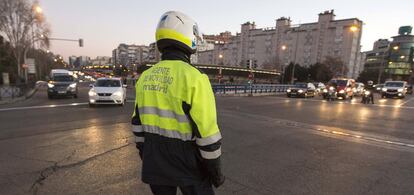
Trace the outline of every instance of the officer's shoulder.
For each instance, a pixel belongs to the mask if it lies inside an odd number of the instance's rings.
[[[183,63],[186,70],[189,71],[194,74],[205,74],[202,70],[196,67],[195,65],[184,62],[181,63]]]

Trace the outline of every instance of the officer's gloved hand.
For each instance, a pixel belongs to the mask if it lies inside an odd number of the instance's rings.
[[[141,143],[136,143],[136,148],[138,149],[139,153],[139,155],[142,161],[143,155],[143,144]]]
[[[210,181],[213,185],[217,188],[223,184],[225,180],[225,176],[223,175],[221,171],[221,167],[220,158],[212,160],[205,160],[205,164]]]
[[[225,181],[225,176],[220,173],[219,175],[218,175],[214,178],[212,178],[212,181],[211,181],[213,185],[217,188],[222,185]]]

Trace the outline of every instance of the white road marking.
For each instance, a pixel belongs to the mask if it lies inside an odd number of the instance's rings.
[[[290,98],[294,101],[301,101],[318,102],[326,103],[343,104],[352,104],[354,105],[359,104],[363,105],[363,104],[357,101],[353,101],[349,102],[349,101],[338,100],[331,102],[325,101],[327,100],[309,99],[296,99]],[[401,104],[395,105],[377,104],[367,104],[364,106],[379,107],[397,108],[410,109],[414,109],[414,107],[412,106],[404,106],[402,105],[410,101],[414,100],[414,98],[411,99]],[[288,98],[282,97],[278,97],[277,98],[282,99],[286,99]]]
[[[6,111],[23,110],[37,109],[48,108],[65,107],[75,106],[86,105],[89,103],[87,102],[80,102],[82,103],[78,103],[62,104],[48,105],[34,106],[22,107],[18,107],[8,108],[0,109],[0,112]]]
[[[398,106],[401,106],[413,100],[414,100],[414,97],[412,97],[412,98],[406,101],[405,101]]]
[[[356,139],[368,142],[373,142],[387,145],[391,145],[403,147],[407,148],[414,149],[414,144],[410,140],[398,139],[399,138],[388,139],[359,132],[346,129],[318,125],[300,122],[289,120],[276,118],[272,118],[265,116],[255,114],[243,113],[239,113],[252,118],[266,119],[266,121],[271,121],[278,125],[294,128],[298,128],[304,130],[317,132],[322,133],[318,135],[326,135],[337,136],[331,138],[347,138]],[[225,113],[229,114],[233,114],[234,111],[226,111]]]
[[[6,108],[0,109],[0,112],[9,111],[23,110],[40,109],[52,108],[65,107],[69,107],[80,106],[87,105],[90,103],[86,102],[78,102],[78,103],[60,104],[46,105],[36,106],[18,107]],[[128,103],[132,103],[135,101],[129,100],[125,101]]]

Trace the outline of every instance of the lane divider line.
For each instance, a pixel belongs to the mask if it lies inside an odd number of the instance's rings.
[[[318,132],[322,134],[329,135],[346,138],[350,138],[377,143],[388,145],[392,145],[407,148],[414,149],[414,144],[408,142],[412,141],[410,140],[405,141],[406,143],[402,142],[405,140],[398,141],[398,138],[393,140],[389,139],[384,139],[373,136],[367,135],[363,135],[353,132],[349,130],[343,130],[339,129],[331,130],[332,128],[319,125],[317,125],[282,119],[269,118],[269,117],[254,114],[242,113],[241,115],[249,116],[251,118],[259,118],[259,119],[274,123],[274,124],[283,126],[287,127],[305,129],[303,130]],[[233,111],[226,111],[223,113],[233,113]]]
[[[403,102],[404,103],[399,104],[399,106],[402,106],[407,103],[413,100],[414,100],[414,97],[412,97],[412,98],[408,100]]]
[[[329,103],[336,104],[341,104],[362,105],[372,107],[381,107],[394,108],[413,109],[414,109],[414,107],[412,106],[404,106],[402,105],[409,102],[410,101],[414,100],[414,98],[413,98],[406,102],[402,102],[404,103],[402,104],[396,105],[376,104],[365,104],[365,105],[357,101],[351,102],[345,100],[339,100],[331,102],[326,101],[326,100],[308,99],[298,99],[281,97],[277,97],[275,98],[282,99],[291,99],[298,102],[300,101],[315,102]]]
[[[80,102],[76,103],[60,104],[47,105],[35,106],[20,107],[6,108],[0,109],[0,112],[11,111],[25,110],[36,109],[54,108],[62,107],[66,107],[79,106],[87,105],[90,103],[88,102]],[[126,103],[133,103],[136,101],[128,100],[127,99]]]

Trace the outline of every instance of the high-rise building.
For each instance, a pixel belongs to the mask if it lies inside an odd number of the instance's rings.
[[[91,60],[91,64],[94,65],[107,65],[111,63],[111,57],[105,56],[97,56],[96,58]]]
[[[112,51],[112,60],[115,65],[124,65],[128,67],[133,65],[136,64],[141,64],[145,63],[147,58],[148,58],[150,48],[148,46],[142,45],[129,45],[122,43],[117,48]]]
[[[251,63],[255,68],[270,69],[280,69],[290,63],[295,63],[303,66],[307,66],[325,61],[326,57],[332,57],[340,60],[349,72],[343,76],[356,77],[360,69],[360,64],[357,64],[361,61],[360,44],[363,22],[356,18],[352,18],[339,20],[335,20],[335,15],[333,10],[320,13],[317,22],[292,25],[290,18],[282,17],[276,20],[276,26],[268,28],[257,28],[255,23],[248,22],[241,25],[241,32],[233,36],[227,36],[226,41],[214,43],[214,49],[199,52],[197,63],[204,64],[218,64],[245,67]]]
[[[75,66],[77,57],[75,56],[70,56],[69,59],[69,65],[72,67],[78,67],[76,66]]]
[[[370,71],[374,71],[378,72],[379,71],[383,71],[387,63],[388,54],[388,50],[390,43],[391,42],[387,39],[380,39],[376,41],[375,41],[372,49],[373,50],[364,52],[366,56],[366,58],[364,64],[364,70]]]
[[[399,28],[399,35],[392,37],[393,39],[391,43],[390,42],[388,63],[385,70],[388,79],[397,80],[402,80],[409,81],[413,79],[414,53],[414,35],[411,35],[412,30],[412,26],[403,26]]]

